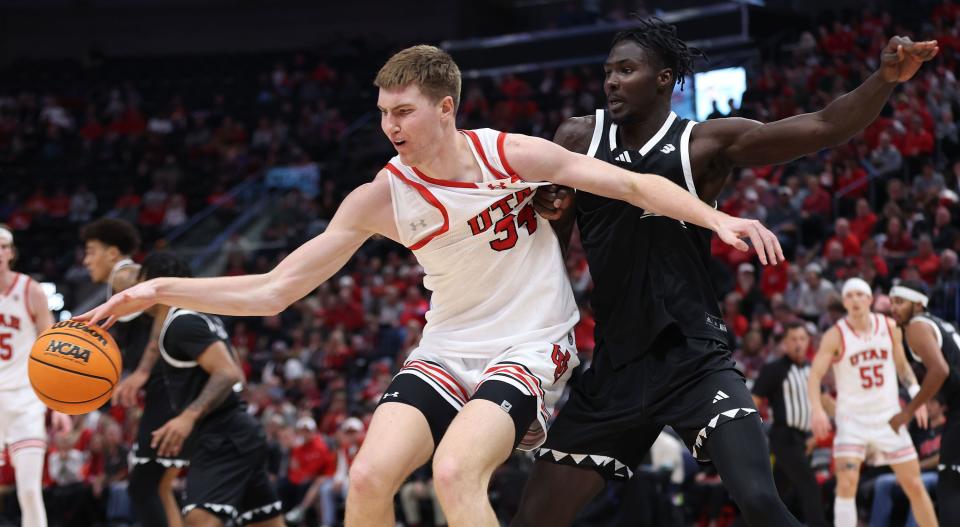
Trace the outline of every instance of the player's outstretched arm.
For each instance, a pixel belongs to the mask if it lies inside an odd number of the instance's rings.
[[[750,238],[762,264],[783,262],[782,250],[776,236],[756,221],[732,217],[710,207],[685,190],[667,179],[651,174],[638,174],[587,156],[574,153],[543,139],[511,133],[505,141],[504,153],[510,164],[521,177],[530,181],[547,181],[575,188],[614,199],[620,199],[647,211],[698,225],[715,231],[722,240],[740,250],[746,251],[749,247],[741,238]]]
[[[914,42],[907,37],[894,36],[881,53],[881,67],[856,89],[836,99],[820,111],[795,116],[765,124],[742,118],[724,118],[706,121],[697,125],[692,132],[698,148],[702,148],[733,166],[759,166],[787,162],[813,152],[845,143],[877,117],[897,84],[911,78],[925,61],[931,60],[939,50],[936,41]]]
[[[198,365],[209,374],[207,381],[195,400],[190,403],[179,415],[152,432],[151,447],[156,449],[158,454],[163,457],[173,457],[179,454],[186,439],[190,434],[196,422],[220,406],[237,384],[243,382],[244,376],[238,364],[232,358],[229,350],[223,342],[217,341],[206,348],[197,358]]]
[[[807,385],[808,398],[811,406],[811,424],[815,437],[820,438],[826,437],[830,433],[831,427],[829,419],[823,405],[821,397],[821,387],[822,379],[827,373],[835,357],[839,356],[842,346],[838,329],[834,327],[825,333],[812,363]]]
[[[377,233],[389,234],[393,221],[388,182],[383,171],[375,181],[358,187],[343,202],[325,231],[293,252],[268,273],[233,277],[199,278],[158,278],[144,282],[115,295],[104,304],[78,317],[82,321],[103,322],[104,327],[110,327],[119,317],[160,304],[210,313],[237,316],[265,316],[277,314],[335,274],[370,236]]]

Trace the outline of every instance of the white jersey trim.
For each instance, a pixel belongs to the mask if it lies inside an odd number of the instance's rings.
[[[644,157],[653,147],[657,145],[666,134],[673,123],[677,118],[677,114],[671,111],[670,113],[661,127],[647,142],[638,152]]]
[[[205,319],[209,325],[209,321],[203,315],[193,311],[182,309],[174,309],[170,310],[163,324],[158,340],[158,344],[159,350],[165,362],[176,368],[191,368],[196,367],[198,363],[195,361],[185,361],[174,358],[167,353],[163,344],[166,332],[174,319],[182,315],[193,314]]]
[[[909,322],[919,321],[929,325],[933,328],[936,334],[937,338],[938,348],[942,348],[943,342],[943,338],[940,330],[938,326],[934,321],[921,315],[919,315],[912,318]],[[919,361],[921,360],[911,351],[911,354]]]
[[[696,122],[690,120],[682,133],[680,143],[681,162],[685,181],[689,192],[699,199],[698,194],[693,179],[689,149],[689,144],[691,132]]]
[[[600,143],[602,135],[602,131],[604,123],[604,110],[600,109],[597,109],[595,115],[595,124],[592,139],[587,154],[590,157],[594,157]]]

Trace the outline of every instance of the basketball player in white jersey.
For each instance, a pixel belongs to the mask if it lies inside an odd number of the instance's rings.
[[[409,474],[432,458],[438,498],[451,525],[499,525],[486,495],[491,472],[509,456],[514,447],[535,448],[546,438],[545,421],[577,361],[571,332],[579,317],[557,240],[549,224],[536,216],[531,205],[532,192],[545,181],[561,182],[716,231],[721,239],[745,251],[741,236],[750,236],[764,263],[781,261],[782,253],[775,237],[758,223],[724,216],[665,178],[629,172],[537,138],[489,130],[458,131],[455,122],[461,84],[459,69],[448,54],[432,46],[413,46],[394,55],[377,74],[382,129],[398,153],[375,178],[347,195],[325,232],[300,247],[266,275],[194,279],[155,279],[132,287],[80,318],[110,324],[119,317],[157,303],[205,312],[244,316],[276,314],[332,277],[370,236],[379,234],[410,247],[425,271],[424,286],[433,292],[421,342],[384,394],[350,474],[345,523],[355,527],[394,526],[393,496]]]
[[[182,523],[179,509],[172,487],[181,467],[187,464],[187,459],[158,459],[152,450],[144,453],[141,443],[144,429],[151,431],[162,425],[170,416],[146,404],[141,418],[140,431],[132,456],[133,463],[128,490],[139,522],[146,527],[179,527]],[[80,237],[84,244],[84,263],[94,283],[104,284],[106,299],[138,282],[140,267],[132,258],[141,241],[137,228],[127,221],[111,218],[100,218],[81,228]],[[115,335],[122,351],[125,372],[129,372],[115,388],[110,402],[128,407],[137,405],[139,391],[146,386],[159,355],[157,342],[164,318],[140,317],[141,312],[135,312],[119,320],[126,323],[119,327]]]
[[[47,522],[42,494],[42,476],[47,440],[45,425],[46,406],[38,399],[30,386],[27,370],[30,351],[37,336],[53,324],[53,317],[48,308],[46,296],[39,284],[26,275],[12,271],[10,266],[14,256],[14,240],[12,231],[0,226],[0,449],[7,447],[15,471],[17,495],[22,515],[22,526],[27,527],[46,526]]]
[[[922,527],[930,527],[938,525],[932,502],[922,482],[915,448],[905,426],[893,429],[890,420],[901,412],[897,379],[903,383],[913,397],[920,389],[913,371],[907,361],[902,342],[902,332],[893,320],[871,311],[873,297],[869,285],[859,277],[846,280],[842,289],[842,300],[848,314],[825,333],[813,362],[808,380],[808,393],[812,411],[811,422],[814,434],[819,438],[828,436],[832,427],[821,403],[821,380],[832,364],[837,392],[836,403],[836,436],[834,442],[834,453],[837,481],[834,515],[835,527],[855,527],[858,521],[855,501],[861,465],[869,454],[874,465],[890,465],[909,500],[917,524]],[[926,427],[926,409],[916,412],[918,423]]]

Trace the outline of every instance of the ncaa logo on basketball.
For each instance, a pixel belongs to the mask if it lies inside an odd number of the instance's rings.
[[[91,351],[68,342],[53,340],[51,340],[46,348],[45,352],[52,352],[71,357],[81,360],[85,363],[89,362]]]

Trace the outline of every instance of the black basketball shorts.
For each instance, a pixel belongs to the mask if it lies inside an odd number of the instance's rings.
[[[240,524],[261,522],[280,515],[281,503],[268,476],[266,464],[266,440],[264,431],[252,416],[239,409],[224,426],[199,436],[191,460],[182,512],[185,516],[194,508],[201,508],[225,520],[232,520]]]
[[[167,468],[174,467],[180,468],[189,465],[189,459],[193,446],[193,436],[189,437],[185,443],[179,455],[172,457],[160,457],[151,446],[152,433],[178,415],[163,388],[156,386],[148,386],[143,413],[138,424],[137,438],[132,447],[130,454],[130,461],[133,466],[154,462],[158,463]]]
[[[742,374],[736,369],[726,344],[717,340],[686,337],[669,327],[651,346],[647,352],[618,369],[614,368],[601,342],[595,351],[593,363],[571,387],[570,395],[551,427],[547,441],[536,453],[537,458],[550,462],[593,468],[607,479],[628,479],[666,425],[679,433],[698,461],[709,461],[708,446],[711,432],[725,423],[757,413]]]

